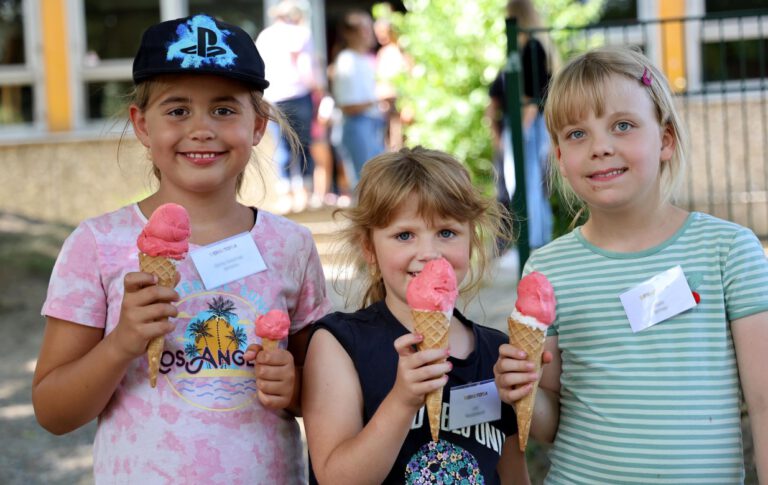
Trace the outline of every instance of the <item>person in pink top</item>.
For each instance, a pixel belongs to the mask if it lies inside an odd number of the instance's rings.
[[[268,119],[279,123],[290,133],[282,115],[261,97],[267,85],[262,58],[250,37],[242,29],[201,15],[157,23],[144,33],[133,67],[135,93],[128,112],[136,136],[146,148],[158,181],[156,192],[139,202],[82,222],[65,242],[54,268],[42,312],[46,317],[46,329],[33,381],[33,400],[37,421],[53,434],[65,434],[99,418],[94,447],[95,483],[299,483],[304,480],[305,468],[299,428],[294,417],[299,411],[300,376],[309,325],[329,311],[322,268],[310,232],[289,220],[239,203],[237,197],[245,170],[263,136]],[[183,206],[189,214],[189,253],[175,264],[179,279],[175,288],[159,286],[156,275],[139,271],[138,236],[157,207],[170,202]],[[271,310],[284,311],[290,318],[289,333],[274,350],[263,350],[254,323]],[[164,339],[156,388],[150,387],[146,354],[148,342],[156,336]]]

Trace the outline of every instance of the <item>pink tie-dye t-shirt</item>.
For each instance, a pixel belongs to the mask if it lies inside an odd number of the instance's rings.
[[[177,264],[182,279],[176,289],[180,296],[175,331],[166,336],[157,388],[149,386],[146,358],[135,359],[100,418],[94,446],[94,470],[96,483],[164,483],[290,484],[304,481],[305,466],[297,421],[286,413],[263,409],[257,398],[253,365],[242,361],[246,346],[257,341],[253,326],[258,316],[276,308],[291,315],[291,334],[312,323],[330,310],[323,272],[310,231],[284,218],[260,211],[251,234],[268,269],[214,289],[205,289],[190,257]],[[112,332],[118,322],[123,293],[123,279],[126,272],[138,271],[136,238],[147,221],[135,204],[82,223],[65,242],[54,269],[42,314]]]

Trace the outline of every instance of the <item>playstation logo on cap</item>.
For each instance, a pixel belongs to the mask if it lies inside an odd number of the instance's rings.
[[[239,27],[225,23],[203,14],[199,14],[194,16],[163,22],[147,29],[143,34],[141,44],[133,64],[133,79],[136,84],[161,74],[212,74],[237,79],[255,87],[262,91],[269,85],[264,76],[264,63],[251,37]]]
[[[181,49],[181,52],[187,54],[193,54],[204,57],[215,56],[226,53],[226,51],[223,47],[217,46],[218,37],[215,31],[202,27],[197,28],[198,35],[197,40],[197,44],[186,48]]]
[[[237,56],[227,44],[227,39],[232,33],[228,30],[218,28],[214,19],[204,15],[198,15],[179,25],[176,30],[179,39],[168,46],[166,58],[170,61],[174,59],[181,60],[182,67],[191,67],[198,68],[204,64],[212,63],[224,67],[234,65]]]

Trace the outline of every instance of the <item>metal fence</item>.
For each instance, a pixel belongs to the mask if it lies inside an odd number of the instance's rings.
[[[543,37],[555,44],[565,60],[587,49],[603,45],[629,45],[638,47],[665,72],[675,93],[679,111],[687,126],[691,141],[689,170],[678,198],[678,204],[691,210],[703,211],[751,228],[762,239],[768,239],[768,8],[731,15],[717,15],[671,18],[623,23],[617,22],[570,29],[539,29],[525,31],[539,38]],[[507,71],[517,68],[517,29],[514,21],[508,21],[508,41],[512,62],[508,62]],[[522,92],[522,77],[513,75],[507,84],[508,108],[512,114],[517,100],[510,93]],[[513,144],[522,139],[520,127],[511,116]]]

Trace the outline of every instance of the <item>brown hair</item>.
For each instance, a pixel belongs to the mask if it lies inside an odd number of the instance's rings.
[[[276,107],[265,100],[261,91],[253,89],[249,93],[251,102],[257,117],[275,122],[280,126],[281,133],[285,136],[295,160],[301,149],[301,144],[295,131],[291,128],[282,112]],[[169,83],[160,76],[137,84],[128,96],[127,106],[134,105],[143,113],[148,107],[152,92],[157,88]],[[245,172],[238,174],[236,188],[239,194],[243,181]],[[153,163],[152,173],[157,180],[161,180],[161,173]],[[126,130],[130,123],[130,119],[126,124]],[[250,159],[253,160],[253,151]]]
[[[360,303],[361,308],[385,298],[386,292],[380,274],[371,275],[366,270],[367,265],[361,248],[371,247],[371,229],[385,227],[390,223],[405,200],[414,195],[417,201],[419,214],[427,220],[438,218],[450,218],[469,223],[471,231],[470,255],[474,262],[470,271],[470,282],[460,289],[462,294],[474,296],[477,292],[480,281],[488,265],[490,257],[496,250],[496,237],[511,239],[502,222],[508,217],[502,207],[494,200],[483,195],[472,183],[467,169],[455,158],[443,152],[418,146],[380,155],[366,162],[361,172],[360,180],[355,190],[357,204],[349,208],[335,211],[349,222],[340,235],[344,250],[339,252],[346,267],[354,268],[358,280],[363,280]]]

